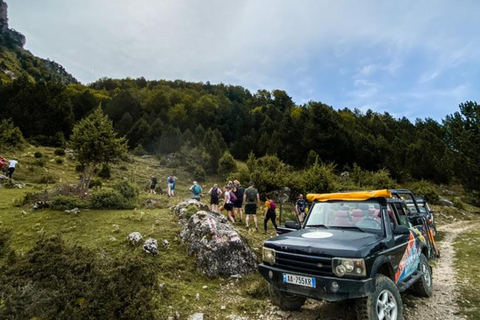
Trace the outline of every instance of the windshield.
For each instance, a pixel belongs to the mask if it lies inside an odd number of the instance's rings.
[[[321,202],[315,203],[309,212],[305,227],[321,227],[330,228],[359,229],[362,231],[377,233],[382,231],[381,212],[379,203],[374,201],[350,201],[346,202]]]

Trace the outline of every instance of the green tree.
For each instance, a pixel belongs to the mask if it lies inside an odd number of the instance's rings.
[[[24,144],[25,142],[21,131],[18,127],[14,126],[13,122],[10,120],[3,119],[0,124],[0,148],[11,147],[15,148],[20,146]]]
[[[80,164],[84,169],[80,181],[79,188],[83,190],[88,189],[91,178],[96,168],[100,165],[109,163],[113,161],[117,158],[125,155],[127,148],[125,138],[117,138],[116,133],[114,132],[112,123],[107,116],[104,116],[99,106],[93,113],[78,123],[73,129],[73,133],[71,137],[72,147]]]
[[[226,174],[237,171],[237,166],[235,161],[232,155],[227,151],[226,150],[221,158],[220,157],[219,163],[219,167],[218,171],[222,174]]]
[[[480,106],[475,102],[469,101],[459,104],[460,112],[456,112],[452,115],[448,115],[444,121],[444,125],[446,130],[447,143],[453,154],[454,168],[456,175],[467,190],[474,191],[480,191]]]

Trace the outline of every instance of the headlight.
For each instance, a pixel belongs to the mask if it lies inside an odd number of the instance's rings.
[[[274,265],[275,263],[275,250],[264,247],[263,246],[262,253],[262,257],[263,261],[269,263],[270,265]]]
[[[365,260],[361,259],[356,259],[336,258],[332,258],[332,272],[339,277],[343,277],[344,275],[355,276],[366,276]]]

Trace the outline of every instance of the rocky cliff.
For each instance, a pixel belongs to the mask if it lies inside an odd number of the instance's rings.
[[[36,57],[31,53],[23,48],[26,42],[25,36],[16,30],[9,28],[8,19],[8,6],[6,2],[0,0],[0,80],[7,81],[23,76],[35,81],[58,81],[67,84],[79,82],[59,64],[53,61]]]

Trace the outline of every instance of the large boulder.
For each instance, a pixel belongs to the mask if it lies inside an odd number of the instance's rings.
[[[278,203],[285,203],[289,200],[291,192],[290,188],[286,187],[281,188],[281,189],[271,192],[271,196],[273,200],[274,200]]]
[[[145,242],[143,246],[143,250],[147,253],[152,255],[153,256],[157,255],[158,253],[158,243],[156,239],[152,238],[148,238]]]
[[[197,200],[191,199],[187,199],[170,208],[177,216],[180,219],[187,219],[194,215],[196,212],[200,210],[206,211],[210,210],[208,205]]]
[[[257,258],[240,236],[238,230],[233,227],[224,216],[215,212],[199,211],[189,218],[180,234],[181,241],[188,245],[188,255],[196,255],[197,270],[211,277],[227,276],[239,274],[246,274],[255,271]]]

